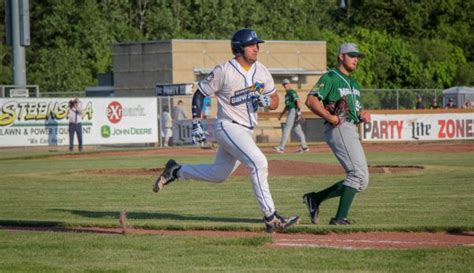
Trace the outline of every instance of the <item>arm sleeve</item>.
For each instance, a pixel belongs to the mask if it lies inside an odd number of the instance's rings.
[[[208,74],[205,79],[201,80],[198,84],[198,87],[201,92],[206,96],[210,96],[215,93],[221,90],[222,90],[223,85],[224,81],[224,74],[223,67],[220,65],[214,68],[213,71]]]
[[[193,96],[192,103],[192,118],[200,118],[204,103],[203,103],[206,96],[203,93],[199,88],[194,94]]]

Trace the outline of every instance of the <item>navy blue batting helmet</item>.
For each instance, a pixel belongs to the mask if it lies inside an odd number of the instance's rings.
[[[255,44],[264,43],[264,41],[259,39],[255,31],[251,29],[241,29],[233,34],[231,41],[231,46],[233,55],[243,54],[243,48],[246,46]]]

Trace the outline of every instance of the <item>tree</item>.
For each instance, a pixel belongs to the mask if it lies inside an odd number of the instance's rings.
[[[32,63],[29,69],[30,81],[31,81],[39,85],[41,89],[47,92],[50,91],[78,91],[83,90],[85,86],[91,85],[95,82],[91,72],[87,67],[87,62],[78,49],[67,45],[66,41],[60,38],[53,42],[57,45],[56,47],[47,49],[39,49],[36,53],[36,61]]]
[[[10,65],[11,61],[11,52],[10,47],[8,47],[2,42],[7,38],[4,36],[5,32],[5,27],[4,23],[5,21],[4,14],[5,14],[4,7],[4,1],[0,1],[0,33],[3,33],[0,38],[0,84],[5,85],[12,84],[12,70]]]
[[[27,48],[27,65],[29,82],[40,85],[41,90],[80,90],[94,83],[98,73],[112,71],[112,44],[118,42],[181,39],[185,38],[204,39],[229,39],[233,32],[240,28],[247,27],[254,28],[264,40],[327,40],[327,59],[330,67],[335,67],[337,48],[343,42],[348,41],[356,43],[369,54],[355,74],[365,88],[442,88],[457,84],[472,84],[474,80],[473,70],[474,56],[474,33],[473,29],[474,1],[454,0],[437,1],[427,0],[393,0],[389,1],[367,0],[344,0],[346,7],[341,9],[341,0],[277,0],[269,1],[247,0],[91,0],[82,1],[67,0],[46,0],[42,1],[30,1],[31,46]],[[11,62],[10,49],[0,43],[0,83],[11,83]],[[4,14],[4,1],[0,1],[0,19]],[[4,20],[0,20],[0,33],[4,33]],[[62,79],[57,78],[52,72],[61,75]]]
[[[474,11],[474,2],[462,0],[446,0],[442,1],[422,0],[415,1],[409,0],[395,0],[389,1],[365,0],[359,5],[355,7],[356,11],[354,17],[355,25],[374,30],[385,31],[390,34],[413,39],[441,39],[452,43],[463,49],[466,57],[468,61],[474,61],[474,33],[473,29]]]

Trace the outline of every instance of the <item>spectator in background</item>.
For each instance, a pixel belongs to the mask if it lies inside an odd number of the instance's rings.
[[[165,147],[169,146],[169,142],[171,137],[172,137],[172,118],[170,113],[169,112],[169,108],[168,106],[164,106],[161,115],[160,119],[162,132],[163,142],[164,147]]]
[[[78,97],[73,100],[70,100],[69,102],[67,115],[69,120],[69,151],[73,151],[74,141],[74,134],[77,134],[78,142],[78,148],[80,153],[83,149],[82,128],[82,107]]]
[[[423,99],[422,96],[418,95],[420,96],[417,96],[416,110],[417,109],[425,109],[425,107],[423,103]]]
[[[454,100],[453,98],[449,98],[447,105],[446,103],[446,108],[456,108],[456,104],[455,106]]]
[[[468,99],[464,101],[463,107],[464,109],[468,109],[472,108],[472,104],[470,100]]]
[[[183,104],[183,101],[181,100],[179,100],[176,107],[175,106],[174,119],[177,120],[186,120],[187,118]]]
[[[433,98],[432,102],[430,106],[430,109],[438,109],[440,108],[438,104],[437,103],[436,98]]]

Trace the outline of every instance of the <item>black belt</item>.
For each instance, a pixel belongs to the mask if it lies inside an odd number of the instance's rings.
[[[252,130],[255,128],[253,127],[247,126],[239,123],[233,120],[232,119],[232,123],[237,124],[246,128]]]

